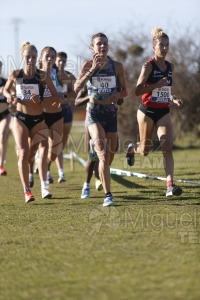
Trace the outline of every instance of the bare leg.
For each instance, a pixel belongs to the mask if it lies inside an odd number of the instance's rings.
[[[105,131],[104,130],[100,124],[91,124],[88,129],[95,146],[95,150],[99,159],[99,174],[101,179],[105,194],[109,192],[111,192],[110,189],[110,154],[108,145],[106,139]]]
[[[64,170],[64,165],[63,154],[63,150],[58,156],[55,161],[56,161],[57,169],[58,169],[59,177],[58,181],[60,182],[65,181]],[[72,122],[68,123],[64,123],[63,126],[63,149],[64,149],[67,143],[70,131],[71,131],[72,123]]]
[[[7,117],[0,121],[0,166],[3,167],[4,163],[6,157],[7,145],[9,130],[9,126],[11,118],[11,117],[9,114]]]
[[[148,117],[142,112],[139,109],[137,112],[137,119],[139,127],[139,132],[140,142],[136,144],[135,153],[145,156],[147,156],[152,148],[153,143],[152,142],[152,136],[154,127],[154,123],[152,119]]]
[[[15,139],[16,146],[18,159],[18,169],[22,185],[24,189],[24,190],[29,187],[29,164],[28,166],[29,158],[29,142],[28,144],[29,131],[27,127],[20,121],[16,118],[14,118],[14,122],[13,131]]]
[[[173,182],[174,172],[174,162],[172,150],[174,138],[173,132],[173,128],[169,113],[167,114],[158,121],[156,125],[157,129],[157,134],[160,142],[161,148],[163,155],[163,165],[165,170],[167,181],[168,183],[169,181]]]

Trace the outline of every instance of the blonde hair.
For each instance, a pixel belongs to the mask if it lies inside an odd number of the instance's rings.
[[[169,41],[169,39],[168,35],[164,32],[162,28],[158,27],[154,27],[151,31],[152,38],[153,40],[153,44],[155,44],[157,40],[161,39],[162,38],[167,38]]]
[[[36,45],[34,45],[29,42],[24,42],[21,47],[20,50],[21,55],[23,58],[23,54],[26,49],[31,49],[37,52],[38,52],[36,47],[34,46]]]

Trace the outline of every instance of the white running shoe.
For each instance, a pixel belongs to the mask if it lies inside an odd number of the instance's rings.
[[[41,190],[41,194],[43,199],[49,199],[53,196],[52,195],[49,191],[48,187],[43,188]]]
[[[103,207],[111,206],[115,205],[113,201],[112,195],[108,195],[110,196],[107,196],[104,198]]]
[[[83,188],[82,190],[81,199],[85,199],[90,198],[90,188]]]
[[[64,174],[60,175],[59,174],[58,183],[66,182],[66,178]]]

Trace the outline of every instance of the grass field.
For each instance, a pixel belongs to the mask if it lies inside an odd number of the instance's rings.
[[[94,179],[92,179],[91,199],[81,200],[80,195],[84,177],[84,169],[78,162],[74,162],[74,168],[72,172],[70,162],[66,160],[65,169],[67,176],[67,183],[60,184],[56,182],[50,187],[54,197],[50,200],[41,199],[38,175],[35,175],[35,185],[32,191],[37,201],[25,205],[22,187],[19,178],[13,140],[10,136],[6,168],[9,176],[0,177],[1,196],[0,205],[1,222],[0,249],[0,300],[7,300],[41,300],[49,299],[56,300],[66,299],[89,300],[129,300],[133,299],[142,300],[150,299],[157,300],[195,300],[200,299],[200,290],[199,286],[200,270],[200,201],[199,197],[200,185],[180,183],[184,192],[180,197],[165,199],[165,181],[128,177],[112,176],[112,189],[116,204],[116,207],[102,208],[103,193],[95,190],[94,185]],[[196,181],[200,181],[200,160],[199,149],[187,150],[174,151],[175,163],[175,178]],[[126,164],[123,153],[117,154],[112,167],[157,176],[164,176],[161,157],[161,153],[151,153],[148,158],[137,157],[135,166],[130,168]],[[57,172],[54,164],[52,170],[53,177],[57,180]],[[81,151],[77,154],[86,159],[86,154]],[[78,142],[81,137],[76,137]]]

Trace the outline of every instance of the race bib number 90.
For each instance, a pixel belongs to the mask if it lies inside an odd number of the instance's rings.
[[[109,76],[105,77],[92,77],[92,84],[95,88],[99,94],[105,94],[114,93],[116,89],[116,77],[114,76]]]
[[[29,100],[30,98],[33,94],[38,95],[39,95],[39,88],[37,84],[22,84],[18,85],[17,83],[16,88],[16,93],[18,98],[22,100]]]
[[[162,86],[164,87],[154,89],[152,92],[152,97],[151,101],[153,102],[162,103],[169,103],[171,98],[171,86]]]

